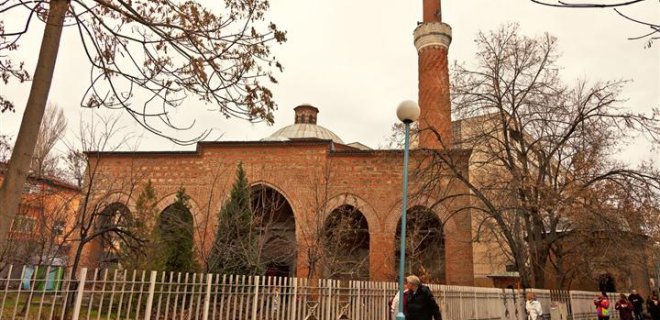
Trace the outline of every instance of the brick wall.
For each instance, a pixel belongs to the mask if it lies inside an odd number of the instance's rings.
[[[359,209],[365,217],[369,226],[370,242],[370,280],[393,280],[396,273],[394,260],[396,227],[401,214],[402,153],[395,151],[331,151],[331,143],[326,141],[295,142],[202,143],[196,152],[184,153],[108,153],[100,155],[98,169],[100,177],[106,181],[132,180],[140,185],[150,178],[160,199],[159,209],[163,211],[173,200],[173,195],[180,186],[184,186],[191,197],[192,213],[199,230],[207,221],[210,227],[199,233],[195,240],[199,251],[207,250],[215,232],[214,227],[217,212],[227,197],[233,181],[237,164],[241,161],[251,184],[265,184],[281,193],[292,207],[296,222],[296,234],[298,249],[296,274],[303,277],[308,274],[306,250],[317,238],[318,224],[323,222],[327,214],[341,204],[350,204]],[[446,262],[447,284],[473,285],[473,274],[470,217],[468,212],[448,217],[446,212],[435,212],[445,224]],[[410,171],[417,165],[415,159],[423,156],[413,153]],[[130,207],[140,190],[136,190],[128,201]],[[445,187],[461,192],[459,185],[450,184]],[[101,187],[95,191],[98,195],[109,194]],[[411,190],[415,190],[419,182],[411,180]],[[450,205],[457,206],[466,205],[457,199]],[[130,183],[114,184],[113,189],[119,185],[129,189]]]

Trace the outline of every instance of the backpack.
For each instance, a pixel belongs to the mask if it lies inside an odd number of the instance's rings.
[[[599,307],[598,305],[597,312],[598,316],[603,316],[601,317],[609,316],[609,309],[608,311],[609,305],[609,301],[608,299],[604,299],[599,302]]]

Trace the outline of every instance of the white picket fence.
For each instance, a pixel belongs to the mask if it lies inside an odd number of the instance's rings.
[[[321,320],[340,319],[389,320],[388,302],[397,290],[397,283],[388,282],[341,281],[335,280],[313,280],[294,278],[220,275],[214,274],[116,270],[95,270],[81,269],[76,280],[60,269],[45,267],[35,270],[29,267],[16,268],[8,267],[0,281],[3,290],[0,319],[136,319],[153,320],[168,319],[212,319],[253,320],[314,319]],[[518,290],[436,285],[430,285],[443,313],[443,319],[455,320],[488,319],[525,320],[526,316],[524,308],[524,292]],[[565,298],[570,300],[573,312],[572,319],[596,319],[592,300],[596,293],[575,291]],[[551,294],[549,290],[534,290],[544,308],[545,318],[550,319]]]

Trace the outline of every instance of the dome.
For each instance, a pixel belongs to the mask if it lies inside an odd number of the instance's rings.
[[[344,144],[344,142],[333,132],[326,128],[316,124],[318,109],[310,105],[302,105],[295,108],[295,123],[291,125],[281,128],[271,135],[263,139],[263,141],[286,141],[294,139],[308,139],[331,140],[337,143]]]
[[[337,135],[328,129],[315,124],[301,123],[290,125],[280,129],[268,137],[262,140],[269,141],[284,141],[294,139],[310,139],[331,140],[334,142],[342,144],[344,143]]]

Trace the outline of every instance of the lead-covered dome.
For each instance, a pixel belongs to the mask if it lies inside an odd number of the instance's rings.
[[[301,105],[293,109],[295,112],[295,120],[294,124],[282,128],[262,140],[267,141],[285,141],[299,139],[308,139],[331,140],[337,143],[344,144],[341,138],[327,128],[320,126],[316,124],[319,111],[317,108],[310,105]]]

